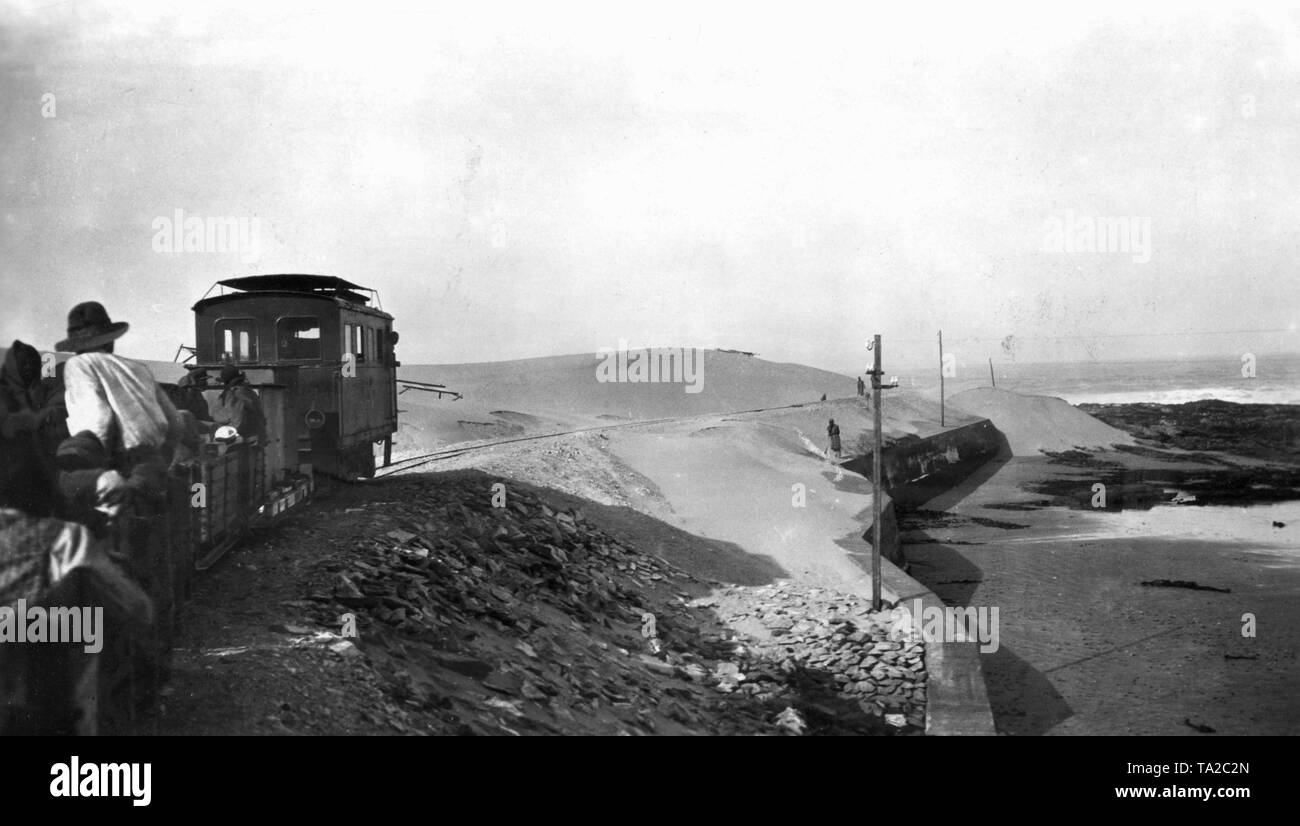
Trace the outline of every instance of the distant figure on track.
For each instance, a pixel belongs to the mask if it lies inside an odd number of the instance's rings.
[[[828,437],[829,439],[828,458],[833,451],[837,459],[841,457],[841,452],[840,427],[830,418],[827,430]]]
[[[857,393],[859,397],[865,396],[865,384],[862,377],[857,377]]]

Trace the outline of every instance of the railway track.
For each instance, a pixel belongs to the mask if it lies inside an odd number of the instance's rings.
[[[376,473],[375,478],[382,478],[411,470],[435,462],[490,448],[516,443],[557,438],[572,435],[602,431],[676,423],[805,407],[818,402],[796,404],[727,412],[643,420],[607,425],[598,425],[551,433],[514,437],[478,443],[470,443],[394,461],[386,468],[384,473]]]

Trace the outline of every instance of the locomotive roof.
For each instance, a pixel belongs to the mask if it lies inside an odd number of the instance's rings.
[[[312,294],[327,294],[347,299],[356,303],[368,303],[369,297],[355,291],[362,290],[374,293],[372,289],[332,276],[304,274],[274,274],[266,275],[238,277],[219,281],[218,284],[249,292],[282,291]]]
[[[337,301],[342,304],[351,305],[352,309],[392,319],[391,316],[375,308],[367,306],[372,296],[377,298],[377,291],[334,276],[303,274],[271,274],[265,275],[237,277],[218,281],[214,286],[228,287],[241,291],[237,293],[206,296],[193,306],[196,311],[211,304],[234,300],[248,299],[257,296],[309,297]],[[367,296],[359,291],[372,293]]]

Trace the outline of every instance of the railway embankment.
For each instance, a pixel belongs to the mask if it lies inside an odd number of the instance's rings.
[[[628,537],[671,534],[678,546],[704,541],[648,517],[474,470],[402,477],[327,493],[290,523],[238,550],[197,587],[164,705],[150,726],[157,732],[303,734],[383,732],[430,734],[904,734],[922,731],[925,686],[922,647],[889,639],[889,617],[851,595],[784,582],[752,568],[745,584],[702,577],[640,547]]]

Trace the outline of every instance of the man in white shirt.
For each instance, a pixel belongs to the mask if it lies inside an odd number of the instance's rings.
[[[133,477],[130,485],[136,492],[154,495],[161,491],[167,463],[184,433],[183,420],[146,365],[113,354],[114,341],[128,330],[126,322],[112,322],[103,306],[96,301],[79,304],[69,313],[68,337],[56,345],[56,350],[76,353],[64,366],[68,429],[71,434],[87,431],[95,435],[106,448],[120,473]]]
[[[102,304],[87,301],[74,307],[68,315],[68,337],[56,345],[57,350],[75,353],[63,366],[69,433],[99,440],[107,455],[107,466],[113,473],[98,476],[95,493],[96,509],[109,516],[113,547],[109,554],[156,604],[155,609],[160,618],[170,615],[171,572],[164,535],[158,528],[158,517],[166,501],[168,466],[184,434],[183,420],[146,365],[113,354],[114,341],[128,330],[126,322],[113,323]],[[163,620],[132,650],[133,668],[142,690],[154,690],[169,664],[172,626]]]

